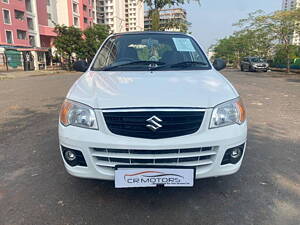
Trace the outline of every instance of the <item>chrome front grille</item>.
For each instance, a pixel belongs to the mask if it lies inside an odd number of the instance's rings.
[[[217,147],[204,147],[200,148],[175,149],[161,150],[143,150],[121,149],[92,148],[91,147],[91,152],[95,165],[101,167],[114,167],[117,165],[160,165],[183,166],[196,166],[194,167],[209,165],[213,163],[217,152]]]

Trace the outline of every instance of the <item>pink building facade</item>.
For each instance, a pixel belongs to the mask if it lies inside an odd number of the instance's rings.
[[[22,56],[29,54],[33,64],[32,68],[37,69],[44,68],[51,63],[52,65],[51,54],[55,54],[55,46],[53,45],[56,35],[54,31],[55,24],[78,27],[83,30],[93,25],[96,21],[96,0],[0,0],[0,54],[9,53],[9,52],[15,56],[16,52],[20,52],[19,61],[23,61]],[[14,64],[20,65],[20,62]],[[10,52],[14,50],[14,54]]]
[[[0,45],[22,47],[26,47],[49,48],[53,46],[53,41],[56,35],[54,32],[54,28],[55,24],[63,24],[67,26],[74,26],[83,30],[93,25],[96,21],[96,5],[95,0],[0,0]]]
[[[26,10],[25,1],[5,0],[0,0],[0,45],[5,45],[29,47],[30,46],[29,41],[29,36],[27,32],[28,31],[27,18],[28,14]]]

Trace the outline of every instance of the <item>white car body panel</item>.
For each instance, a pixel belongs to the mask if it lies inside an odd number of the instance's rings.
[[[197,71],[155,71],[151,72],[145,71],[122,71],[118,72],[114,71],[90,71],[84,74],[73,86],[67,96],[67,98],[76,101],[89,105],[90,107],[99,109],[106,108],[139,107],[192,107],[211,108],[221,103],[238,97],[237,93],[223,76],[214,70],[199,70]]]

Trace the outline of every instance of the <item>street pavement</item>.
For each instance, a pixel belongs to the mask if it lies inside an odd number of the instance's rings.
[[[79,77],[79,73],[23,77],[0,81],[0,225],[7,225],[77,225],[86,224],[109,225],[115,224],[130,225],[258,225],[300,225],[300,219],[300,80],[300,76],[275,73],[248,73],[235,70],[226,70],[222,73],[233,83],[240,93],[247,108],[249,126],[248,147],[241,170],[236,174],[231,176],[198,180],[194,188],[169,188],[113,189],[113,182],[74,178],[65,171],[58,149],[57,127],[59,107],[72,83]]]

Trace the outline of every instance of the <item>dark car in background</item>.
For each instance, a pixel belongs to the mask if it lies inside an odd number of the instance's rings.
[[[240,64],[241,71],[245,71],[256,72],[260,71],[267,72],[269,69],[269,65],[265,59],[258,57],[247,57],[243,58]]]

